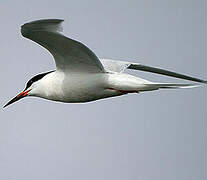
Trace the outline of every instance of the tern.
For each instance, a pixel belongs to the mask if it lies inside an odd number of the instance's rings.
[[[44,98],[49,100],[58,101],[69,103],[82,103],[115,96],[119,96],[131,93],[138,93],[146,91],[152,91],[164,88],[172,89],[185,88],[189,88],[197,86],[201,83],[207,83],[207,81],[166,70],[126,61],[119,61],[108,59],[100,59],[86,46],[80,42],[69,38],[62,34],[63,29],[62,24],[63,20],[57,19],[44,19],[42,20],[32,21],[21,26],[21,33],[24,37],[34,41],[48,50],[54,58],[56,66],[56,70],[36,75],[28,81],[24,90],[5,105],[5,107],[23,98],[23,97],[32,96]],[[193,81],[197,83],[188,84],[162,83],[152,82],[123,72],[127,69],[130,69],[144,71],[173,77]]]

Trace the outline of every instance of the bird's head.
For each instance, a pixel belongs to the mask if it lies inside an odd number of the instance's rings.
[[[28,81],[26,85],[26,88],[24,90],[11,100],[5,105],[4,104],[4,108],[13,103],[27,96],[31,96],[35,94],[34,92],[37,90],[40,85],[40,80],[46,75],[51,72],[52,72],[54,71],[50,71],[50,72],[39,74],[35,76]]]

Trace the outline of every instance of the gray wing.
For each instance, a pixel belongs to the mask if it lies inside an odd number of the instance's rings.
[[[68,38],[61,34],[61,32],[63,29],[61,25],[64,20],[56,19],[47,19],[45,20],[39,20],[24,24],[21,28],[21,32],[23,36],[29,39],[34,41],[47,49],[53,56],[55,60],[57,70],[68,72],[88,72],[93,73],[104,72],[103,66],[96,55],[87,47],[83,44],[79,42],[72,39]]]
[[[148,66],[137,63],[133,63],[125,61],[119,61],[107,59],[101,59],[102,64],[103,64],[105,69],[110,71],[121,72],[122,72],[127,69],[139,70],[142,71],[154,73],[168,76],[178,78],[192,81],[202,83],[206,83],[207,85],[207,81],[205,80],[200,79],[193,77],[181,74],[174,72],[159,68],[153,67]]]

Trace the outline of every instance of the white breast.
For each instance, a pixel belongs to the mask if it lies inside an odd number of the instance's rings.
[[[32,96],[36,96],[56,101],[69,102],[85,102],[94,100],[106,97],[113,96],[108,94],[107,90],[106,92],[107,84],[107,78],[106,74],[98,73],[87,73],[89,74],[84,73],[80,74],[81,73],[68,73],[68,74],[61,72],[56,71],[47,75],[41,79],[39,84],[35,91],[34,90]]]

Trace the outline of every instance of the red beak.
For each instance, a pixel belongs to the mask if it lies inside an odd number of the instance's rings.
[[[26,90],[28,91],[24,91],[19,94],[7,103],[3,108],[4,108],[9,105],[23,98],[24,97],[25,97],[29,94],[27,93],[31,90]]]

